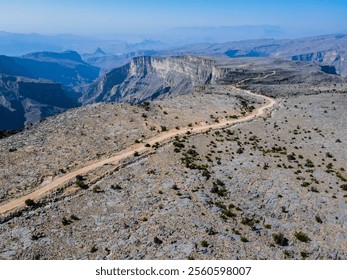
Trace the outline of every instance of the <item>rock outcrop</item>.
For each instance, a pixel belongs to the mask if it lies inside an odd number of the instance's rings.
[[[34,123],[42,119],[64,111],[76,105],[76,103],[62,88],[60,84],[47,81],[41,81],[20,77],[0,75],[0,120],[0,130],[4,130],[17,129],[21,128],[26,124]]]
[[[114,69],[102,77],[88,88],[82,97],[81,102],[85,104],[97,102],[110,101],[115,101],[117,102],[124,101],[136,103],[161,97],[174,96],[191,92],[194,86],[209,84],[212,80],[214,76],[214,61],[210,59],[189,56],[160,58],[144,56],[133,58],[130,63],[122,67]]]
[[[71,88],[91,83],[98,78],[100,69],[90,65],[83,61],[78,53],[73,51],[61,52],[63,53],[45,52],[35,53],[29,54],[23,57],[16,57],[0,56],[0,74],[16,76],[22,76],[34,79],[43,79],[50,80],[54,82],[61,83],[65,86]]]

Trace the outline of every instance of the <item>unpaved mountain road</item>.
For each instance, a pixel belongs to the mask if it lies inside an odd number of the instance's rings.
[[[37,200],[41,198],[72,180],[78,175],[84,174],[108,164],[118,165],[120,161],[134,155],[135,152],[142,153],[151,151],[152,147],[145,147],[145,143],[133,145],[119,152],[114,156],[94,162],[88,164],[71,172],[55,178],[50,182],[40,187],[31,193],[12,200],[0,206],[0,214],[4,214],[15,210],[25,205],[25,201],[29,199],[33,200]],[[218,129],[245,122],[264,116],[273,109],[277,102],[272,98],[251,92],[246,90],[241,90],[246,94],[253,96],[262,98],[266,101],[264,105],[256,109],[250,114],[241,118],[233,120],[223,120],[218,123],[198,125],[193,127],[186,127],[179,130],[172,130],[164,132],[144,141],[152,146],[157,142],[160,143],[166,142],[176,136],[185,135],[188,131],[193,134],[201,133],[213,129]],[[237,83],[236,86],[247,80],[254,79],[264,79],[275,74],[275,71],[262,77],[253,78],[249,78]],[[229,87],[236,89],[235,85]]]

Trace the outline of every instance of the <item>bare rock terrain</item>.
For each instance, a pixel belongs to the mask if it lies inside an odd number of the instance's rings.
[[[91,162],[107,157],[136,143],[146,145],[146,139],[163,131],[229,119],[241,118],[264,104],[264,99],[251,97],[245,91],[232,88],[231,83],[255,91],[265,91],[268,96],[276,96],[278,105],[270,116],[204,133],[182,135],[167,143],[153,145],[150,153],[133,155],[122,162],[121,166],[106,165],[81,176],[47,196],[11,214],[1,214],[0,235],[0,259],[9,259],[347,259],[347,174],[346,170],[347,150],[347,98],[345,80],[340,77],[319,72],[315,91],[306,92],[310,85],[314,86],[314,81],[305,82],[303,72],[316,66],[309,66],[300,72],[291,71],[288,75],[293,81],[302,79],[299,84],[276,80],[280,67],[267,64],[263,68],[254,61],[244,60],[249,72],[242,72],[238,78],[224,75],[220,66],[219,84],[194,86],[194,94],[178,96],[139,105],[102,103],[71,110],[45,121],[30,129],[0,140],[1,205],[47,184],[56,177]],[[295,94],[281,94],[283,85]],[[274,73],[263,80],[254,78],[267,73]]]

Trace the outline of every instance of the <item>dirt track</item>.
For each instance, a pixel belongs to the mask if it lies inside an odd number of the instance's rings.
[[[117,154],[111,157],[87,164],[85,166],[59,177],[54,178],[51,182],[39,188],[31,193],[15,199],[0,206],[0,214],[2,214],[15,210],[20,207],[24,206],[26,200],[29,199],[36,200],[41,198],[59,187],[60,187],[67,183],[78,175],[82,175],[105,165],[106,164],[117,164],[124,159],[134,155],[135,151],[141,153],[151,151],[152,147],[145,147],[143,143],[134,145],[117,153]],[[276,101],[274,99],[245,90],[242,91],[249,95],[262,98],[266,100],[266,104],[263,106],[257,109],[249,115],[235,120],[224,120],[214,124],[207,124],[190,127],[181,128],[180,130],[171,130],[160,134],[146,140],[146,143],[152,145],[157,142],[162,143],[176,136],[185,135],[189,131],[195,134],[204,132],[210,129],[217,129],[252,120],[266,115],[276,105]],[[255,79],[263,79],[275,74],[275,71],[262,77],[252,78]],[[236,85],[238,85],[246,80],[243,80]],[[232,88],[236,87],[231,86]]]

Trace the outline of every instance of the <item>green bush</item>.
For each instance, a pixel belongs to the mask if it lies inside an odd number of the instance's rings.
[[[160,245],[164,242],[157,237],[154,237],[154,243],[158,245]]]
[[[94,245],[93,245],[90,251],[92,253],[94,253],[98,251],[97,247]]]
[[[315,219],[318,223],[322,224],[323,222],[321,218],[317,215],[316,217],[315,215]]]
[[[94,186],[92,190],[94,194],[95,193],[99,193],[103,191],[101,190],[100,186],[96,185],[97,186]]]
[[[304,233],[300,231],[301,232],[295,232],[295,234],[294,234],[297,239],[302,242],[305,242],[306,243],[310,241],[310,238]]]
[[[62,225],[66,226],[67,225],[71,224],[71,220],[69,220],[65,217],[63,217],[62,221]]]
[[[25,202],[26,206],[30,207],[35,205],[35,203],[32,199],[29,199],[25,200]]]
[[[246,237],[242,236],[241,239],[242,242],[249,242],[249,241]]]
[[[224,210],[223,209],[222,214],[228,217],[235,217],[236,215],[237,214],[233,213],[229,210]]]
[[[281,246],[288,246],[288,239],[281,233],[275,233],[273,234],[273,238],[275,242],[275,243]]]
[[[76,184],[79,188],[84,189],[88,189],[89,186],[84,183],[84,179],[82,175],[77,175],[76,178]]]

